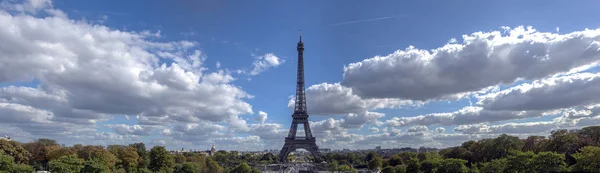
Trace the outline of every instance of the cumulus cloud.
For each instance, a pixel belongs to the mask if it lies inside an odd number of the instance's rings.
[[[369,131],[373,133],[378,133],[380,130],[379,129],[375,127],[371,127],[370,129],[369,127]]]
[[[3,1],[0,3],[0,7],[4,9],[25,13],[29,13],[34,14],[42,10],[51,10],[52,4],[51,0],[26,0],[22,3],[10,3],[10,1]]]
[[[106,126],[113,129],[119,134],[122,135],[127,135],[131,134],[132,135],[147,136],[153,134],[156,129],[157,131],[157,128],[152,126],[133,125],[119,124],[110,124]]]
[[[444,133],[445,132],[445,128],[441,127],[439,127],[435,129],[437,133]]]
[[[201,74],[200,59],[196,52],[184,57],[173,57],[174,60],[182,63],[163,64],[156,51],[170,51],[181,54],[196,44],[187,41],[162,43],[146,41],[143,35],[115,30],[101,26],[82,23],[59,18],[37,18],[29,16],[13,16],[2,12],[0,20],[3,26],[10,26],[13,31],[1,30],[0,34],[7,46],[0,47],[0,62],[0,82],[38,80],[42,82],[36,92],[55,94],[70,103],[70,108],[90,111],[98,113],[136,115],[152,117],[167,115],[171,121],[197,121],[202,119],[214,121],[221,121],[242,114],[252,113],[251,106],[240,99],[250,97],[244,91],[228,83],[231,77],[221,72]],[[33,29],[24,23],[37,23]],[[63,26],[69,26],[69,31],[60,31],[68,28]],[[64,114],[56,114],[56,116],[67,116]]]
[[[541,111],[499,111],[487,110],[480,107],[469,106],[457,111],[448,113],[435,113],[410,117],[395,117],[389,120],[386,120],[385,123],[391,126],[400,127],[398,126],[421,125],[425,125],[425,126],[438,124],[443,125],[457,125],[472,124],[486,122],[492,122],[516,119],[530,118],[535,117],[539,117],[545,115],[545,112]]]
[[[596,97],[600,94],[600,73],[577,73],[571,75],[549,78],[519,85],[505,90],[484,95],[480,97],[478,104],[489,110],[511,110],[515,111],[528,110],[551,110],[583,105],[588,105],[600,102],[600,98]]]
[[[49,0],[30,0],[20,4],[13,4],[3,1],[0,11],[0,41],[5,44],[0,45],[0,83],[9,83],[38,81],[40,86],[7,86],[0,88],[0,104],[3,115],[16,114],[12,116],[0,116],[0,124],[24,130],[26,138],[44,137],[56,137],[62,139],[71,133],[71,141],[79,141],[81,136],[96,136],[103,139],[115,138],[126,140],[133,139],[140,135],[149,135],[154,126],[176,126],[170,134],[184,140],[188,140],[183,133],[202,134],[203,129],[211,126],[197,126],[182,128],[178,124],[212,122],[216,124],[229,122],[233,128],[243,131],[248,131],[247,123],[238,116],[253,113],[252,107],[243,100],[252,97],[240,88],[230,83],[236,79],[224,70],[210,71],[203,65],[206,57],[198,47],[198,43],[186,40],[165,42],[155,41],[161,38],[160,32],[140,31],[122,31],[101,25],[68,19],[63,16],[52,15],[56,11]],[[92,125],[111,118],[115,115],[135,116],[139,125],[108,125],[118,134],[110,133],[98,134]],[[269,55],[265,55],[264,62],[271,65],[282,63]],[[32,15],[36,12],[45,11],[51,15],[43,17]],[[26,120],[35,122],[28,126],[18,124]],[[19,14],[11,13],[4,10],[23,12]],[[56,132],[46,136],[51,130]]]
[[[429,129],[425,126],[419,125],[415,126],[413,126],[408,129],[407,132],[427,132],[428,130]]]
[[[352,89],[341,85],[337,83],[332,84],[324,83],[313,85],[307,88],[306,92],[307,106],[310,115],[335,115],[364,112],[370,110],[388,108],[396,108],[414,106],[420,106],[423,102],[416,102],[408,100],[392,99],[363,99],[353,93]],[[288,105],[288,109],[293,110],[295,102],[295,98],[290,98]]]
[[[251,71],[248,73],[251,75],[256,75],[262,72],[267,70],[267,69],[272,67],[276,67],[284,63],[286,61],[282,59],[281,59],[272,53],[267,53],[267,54],[260,56],[255,57],[255,61],[253,63],[253,67]]]
[[[350,87],[358,95],[364,98],[399,98],[417,100],[423,100],[438,99],[453,96],[457,94],[477,91],[500,84],[510,84],[520,79],[533,80],[551,76],[557,73],[566,72],[578,67],[585,66],[589,68],[596,65],[600,57],[600,30],[586,30],[563,34],[540,32],[530,27],[519,27],[508,30],[507,35],[500,31],[484,32],[477,32],[462,36],[462,43],[458,44],[450,43],[430,51],[416,48],[411,46],[404,50],[399,50],[386,56],[379,56],[344,66],[344,74],[342,85]]]
[[[37,109],[30,106],[23,105],[10,103],[0,103],[0,117],[0,121],[7,123],[13,124],[32,123],[49,123],[53,116],[54,115],[50,112]]]
[[[255,120],[261,123],[261,124],[265,123],[266,119],[267,121],[268,114],[266,112],[260,111],[259,110],[257,117],[256,115]]]
[[[530,128],[532,127],[528,125],[536,125],[531,123],[527,124],[516,124],[512,123],[514,124],[506,124],[493,126],[489,126],[485,124],[477,124],[465,125],[461,125],[455,128],[454,127],[454,131],[470,134],[492,133],[507,133],[502,131],[504,129],[506,130],[522,128]]]

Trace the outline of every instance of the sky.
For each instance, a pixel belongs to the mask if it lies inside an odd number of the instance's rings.
[[[143,142],[150,146],[160,145],[172,149],[209,149],[212,145],[225,150],[251,150],[280,149],[289,130],[294,102],[297,60],[296,45],[301,31],[305,48],[304,57],[307,104],[311,128],[320,148],[353,149],[420,147],[446,147],[459,145],[463,142],[507,134],[523,137],[534,135],[546,136],[554,129],[571,129],[600,124],[600,72],[597,67],[600,59],[599,1],[516,1],[385,1],[378,3],[363,1],[203,1],[181,0],[177,1],[137,0],[126,1],[26,0],[5,0],[0,2],[0,56],[0,134],[5,134],[18,141],[29,142],[39,138],[51,138],[64,145],[82,144],[103,145]]]

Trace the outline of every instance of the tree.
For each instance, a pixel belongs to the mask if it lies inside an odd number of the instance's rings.
[[[506,158],[507,162],[507,165],[505,169],[506,172],[535,172],[535,171],[532,164],[532,159],[534,158],[535,154],[532,152],[522,152],[514,150],[516,151]]]
[[[566,155],[553,152],[540,152],[536,154],[532,160],[531,166],[538,172],[543,173],[555,172],[559,172],[566,168],[565,157],[565,156]]]
[[[260,159],[262,161],[266,161],[267,163],[271,163],[276,160],[276,157],[271,153],[267,153],[263,155]]]
[[[207,160],[206,158],[206,164],[208,168],[207,171],[210,173],[219,173],[223,171],[223,169],[218,163],[218,162],[211,160],[213,159],[208,158]]]
[[[109,171],[110,170],[102,161],[95,159],[90,159],[86,161],[85,160],[84,166],[82,170],[82,172],[89,173],[105,173]]]
[[[404,153],[400,153],[399,155],[402,160],[402,162],[403,164],[408,165],[410,160],[417,157],[417,154],[414,152],[402,152]]]
[[[33,172],[33,167],[30,166],[25,164],[15,164],[14,159],[12,156],[0,152],[0,172],[6,171],[8,173],[8,172],[15,173],[29,173]]]
[[[12,170],[12,168],[14,164],[14,158],[10,156],[0,152],[0,170]]]
[[[333,162],[329,162],[328,165],[328,171],[331,173],[335,173],[333,172],[337,171],[338,165],[337,161],[331,161]]]
[[[14,159],[14,162],[19,164],[26,163],[28,162],[30,155],[30,153],[19,143],[15,141],[0,140],[0,153],[3,153],[10,156]]]
[[[545,136],[529,136],[528,138],[524,140],[524,145],[522,149],[523,152],[531,151],[535,153],[537,153],[545,150],[546,146],[543,145],[547,144],[547,138],[546,140]]]
[[[172,170],[174,166],[173,158],[169,152],[162,146],[155,146],[151,149],[150,154],[150,161],[149,168],[151,171],[158,172],[172,172]]]
[[[482,163],[480,171],[482,173],[492,173],[505,172],[505,169],[507,165],[507,161],[504,157],[503,159],[495,159],[489,162]]]
[[[421,166],[418,159],[416,158],[412,158],[406,162],[408,162],[406,170],[406,172],[416,173],[420,172],[420,168]]]
[[[75,155],[69,155],[67,156],[62,156],[55,160],[49,162],[50,171],[52,172],[69,173],[79,173],[82,168],[84,167],[83,162],[84,164],[84,160],[79,158]]]
[[[143,168],[147,168],[150,162],[149,155],[147,151],[144,143],[141,142],[139,143],[130,144],[130,148],[131,147],[135,148],[137,153],[140,158],[140,159],[138,162],[138,167]]]
[[[477,166],[473,165],[472,164],[471,168],[470,168],[468,173],[480,173],[480,172]]]
[[[458,159],[471,160],[471,156],[472,156],[471,152],[465,148],[461,147],[450,147],[452,148],[448,148],[441,151],[440,154],[442,155],[446,158],[454,158]]]
[[[29,165],[25,164],[14,164],[12,167],[12,171],[10,172],[15,173],[30,173],[34,171],[33,167]]]
[[[405,165],[399,165],[394,167],[396,172],[397,173],[406,173],[407,171],[407,166]]]
[[[600,170],[600,147],[594,146],[586,146],[582,148],[581,148],[579,152],[575,154],[572,156],[576,159],[577,163],[573,165],[573,171],[588,172],[594,172]]]
[[[374,158],[378,156],[377,153],[376,153],[372,151],[370,151],[370,153],[369,151],[365,157],[365,159],[366,161],[370,161]]]
[[[94,159],[106,166],[107,168],[112,169],[115,167],[116,162],[117,158],[112,153],[107,150],[102,146],[97,146],[87,145],[89,146],[85,146],[78,151],[77,152],[78,157],[87,161],[87,160]]]
[[[376,157],[372,159],[368,164],[368,168],[373,171],[375,171],[381,169],[382,165],[382,159],[380,157]]]
[[[206,158],[205,156],[201,154],[189,153],[190,154],[186,155],[186,161],[194,164],[200,168],[201,169],[207,169],[206,162]]]
[[[354,171],[356,170],[352,168],[348,165],[339,165],[338,169],[336,170],[338,171],[345,172]]]
[[[51,139],[44,138],[40,138],[37,140],[37,144],[38,143],[44,146],[58,145],[56,141]]]
[[[550,140],[548,146],[547,151],[552,151],[560,153],[575,153],[579,147],[578,148],[579,142],[579,138],[576,134],[570,133],[565,129],[559,129],[561,130],[556,130],[551,132]]]
[[[46,157],[48,153],[48,148],[54,148],[51,146],[58,146],[58,145],[55,140],[41,138],[31,143],[27,143],[23,144],[23,146],[31,155],[31,156],[29,160],[33,161],[36,166],[41,167],[40,169],[46,169],[49,160]]]
[[[388,167],[383,168],[381,172],[384,173],[395,173],[396,172],[394,168],[395,167],[390,166],[386,166]]]
[[[112,145],[107,148],[112,154],[116,156],[117,160],[116,167],[118,168],[122,168],[126,170],[132,169],[138,166],[139,162],[143,160],[139,157],[139,156],[135,148],[129,146],[113,145]]]
[[[201,171],[201,169],[197,164],[189,162],[186,162],[182,164],[177,166],[174,172],[175,173],[200,173]]]
[[[587,139],[587,145],[598,146],[600,146],[600,126],[591,126],[582,128],[579,133],[582,138]]]
[[[62,156],[68,155],[72,155],[76,154],[76,152],[74,148],[66,147],[61,147],[57,149],[52,149],[46,154],[46,158],[50,161],[54,160]]]
[[[391,157],[388,162],[390,166],[394,166],[401,165],[402,163],[402,159],[399,155],[395,155]]]
[[[486,154],[485,158],[490,160],[500,158],[506,157],[510,150],[521,150],[523,146],[523,142],[517,137],[515,136],[511,136],[504,134],[501,135],[497,137],[498,138],[493,139],[484,146],[484,150]],[[488,160],[483,160],[486,161]]]
[[[241,163],[241,164],[235,167],[231,172],[232,173],[252,173],[253,170],[252,169],[247,163]]]
[[[176,154],[173,156],[174,158],[175,163],[180,164],[184,163],[186,160],[185,156],[184,156],[181,154]]]
[[[427,159],[429,160],[424,160],[421,164],[420,170],[424,173],[435,173],[437,169],[440,165],[440,161],[436,159]]]
[[[467,161],[462,159],[458,159],[448,158],[450,159],[445,159],[441,160],[440,166],[437,170],[438,173],[467,173],[469,169],[466,166]]]
[[[417,157],[421,162],[426,160],[430,160],[441,159],[441,156],[436,152],[422,152],[418,154]]]

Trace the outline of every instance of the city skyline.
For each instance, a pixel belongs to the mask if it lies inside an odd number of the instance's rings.
[[[261,2],[181,1],[174,2],[152,1],[107,1],[95,2],[35,0],[16,1],[10,0],[0,2],[0,25],[7,26],[0,29],[0,135],[9,135],[14,141],[28,142],[40,138],[56,139],[59,144],[105,145],[144,142],[149,146],[162,145],[171,150],[218,147],[223,150],[260,151],[268,149],[281,149],[292,121],[296,80],[298,30],[302,28],[305,50],[306,103],[312,131],[320,148],[372,149],[379,145],[383,148],[426,147],[442,148],[459,145],[464,141],[495,137],[504,133],[522,137],[533,135],[547,136],[550,131],[561,128],[571,129],[600,124],[600,100],[595,97],[599,94],[600,24],[593,16],[600,14],[594,7],[600,5],[597,1],[561,2],[532,1],[484,2],[472,1],[428,3],[413,1],[372,4],[360,1]]]

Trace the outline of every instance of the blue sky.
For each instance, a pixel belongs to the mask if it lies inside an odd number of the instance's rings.
[[[573,2],[565,1],[385,1],[378,3],[363,1],[190,1],[114,1],[41,0],[37,1],[2,1],[3,20],[21,32],[14,37],[7,36],[16,32],[4,31],[6,43],[47,43],[58,47],[39,46],[39,53],[20,47],[0,46],[0,60],[8,64],[0,76],[0,101],[6,110],[4,127],[13,131],[1,131],[24,141],[46,136],[41,131],[54,130],[59,143],[74,144],[89,141],[99,144],[145,142],[151,145],[165,145],[170,148],[209,148],[212,143],[224,149],[279,149],[291,121],[291,111],[287,104],[295,90],[298,30],[302,29],[305,51],[306,87],[315,86],[308,92],[309,99],[308,110],[315,109],[311,118],[321,140],[319,145],[328,148],[343,146],[354,148],[424,146],[445,147],[459,144],[467,139],[479,139],[505,133],[521,136],[547,134],[551,129],[580,127],[582,119],[568,118],[568,112],[580,112],[583,107],[594,113],[583,118],[595,118],[595,107],[585,107],[596,104],[599,100],[530,104],[506,106],[509,101],[499,101],[501,96],[512,96],[533,102],[543,99],[532,96],[520,96],[516,93],[502,94],[536,81],[544,87],[535,87],[547,94],[544,99],[560,99],[551,94],[557,86],[543,81],[575,80],[553,76],[581,66],[590,65],[585,69],[566,75],[575,79],[585,71],[596,75],[595,63],[600,58],[592,48],[600,39],[591,31],[579,37],[570,33],[599,28],[597,1],[588,0]],[[476,40],[490,40],[490,50],[470,48],[472,42],[463,42],[463,35],[484,35],[498,30],[512,48],[506,48],[508,52],[528,51],[521,57],[499,53],[495,56],[483,57],[477,52],[485,51],[492,55],[505,48],[492,46],[499,42],[482,36]],[[466,46],[450,62],[440,53],[435,67],[414,65],[415,61],[398,61],[427,57],[420,54],[408,54],[409,50],[430,51],[452,44]],[[444,119],[412,121],[409,117],[435,117],[435,113],[451,113],[471,106],[484,109],[474,114],[485,117],[480,120],[454,118],[455,122]],[[204,78],[211,73],[220,78],[235,78],[205,85],[224,90],[177,92],[182,100],[168,91],[192,80],[188,87],[204,83]],[[564,37],[564,46],[559,38],[545,39],[541,37],[511,38],[509,32],[518,30],[521,25],[525,35],[543,33]],[[77,69],[82,78],[70,75],[59,68],[83,68],[88,60],[102,64],[89,69]],[[42,130],[28,130],[21,119],[13,117],[22,117],[49,126]],[[115,47],[86,52],[81,50],[120,44],[127,46],[121,53],[103,54],[97,52],[111,52]],[[60,25],[23,25],[27,20],[73,26],[75,31],[62,33]],[[546,45],[545,54],[556,64],[541,60],[539,55],[528,55],[538,50],[534,43]],[[85,133],[69,129],[55,130],[66,123],[85,126]],[[507,65],[493,65],[505,56],[518,58]],[[587,95],[598,91],[585,80],[581,80]],[[194,66],[192,56],[196,50],[201,52],[200,66]],[[540,129],[531,131],[501,131],[510,126],[512,130],[527,126]],[[43,95],[66,102],[64,104],[48,104]],[[165,43],[175,49],[153,47],[148,43]],[[493,111],[503,118],[483,116],[483,111]],[[54,115],[49,117],[33,115],[26,112],[45,112]],[[269,115],[264,122],[256,120],[261,111]],[[143,117],[164,118],[153,122],[142,122]],[[195,44],[190,48],[177,43],[184,40]],[[527,111],[533,115],[519,118],[518,111]],[[131,71],[131,78],[120,78],[118,74]],[[185,60],[165,57],[164,53],[172,53]],[[156,58],[157,64],[147,63],[145,57]],[[337,93],[347,97],[328,97],[327,93]],[[127,36],[117,35],[107,36],[102,34],[119,32]],[[261,70],[254,75],[251,71],[261,64]],[[490,60],[482,70],[481,59]],[[440,70],[430,74],[419,69]],[[148,54],[139,54],[136,48],[142,48]],[[137,66],[130,63],[129,58],[142,65]],[[76,38],[83,38],[81,42],[70,43]],[[389,92],[383,98],[379,91]],[[86,33],[93,41],[85,41]],[[350,67],[355,62],[363,65]],[[529,25],[537,31],[527,30]],[[569,60],[579,56],[581,60]],[[377,56],[384,59],[376,62]],[[144,32],[158,35],[149,36]]]

